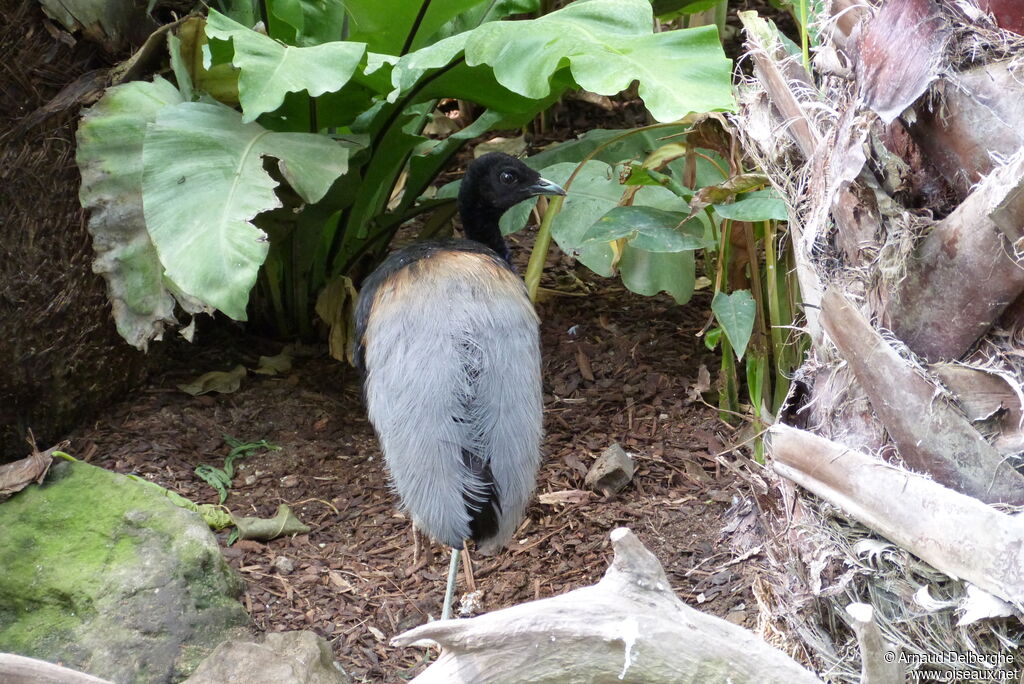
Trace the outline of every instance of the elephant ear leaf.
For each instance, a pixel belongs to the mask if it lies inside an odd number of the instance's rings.
[[[252,122],[261,114],[276,110],[281,106],[287,93],[305,91],[312,97],[338,91],[348,83],[365,54],[366,44],[357,42],[337,41],[310,47],[296,47],[285,45],[265,35],[247,28],[211,9],[206,25],[206,33],[212,39],[232,41],[234,52],[231,63],[239,69],[238,83],[239,99],[243,112],[242,122]]]
[[[78,129],[76,158],[82,177],[80,196],[82,206],[90,211],[88,229],[94,239],[95,258],[93,267],[106,281],[115,324],[120,335],[138,349],[145,350],[150,340],[160,338],[166,326],[175,324],[174,310],[176,298],[188,312],[195,313],[205,308],[182,294],[179,298],[172,285],[165,281],[163,267],[145,226],[142,194],[143,144],[147,127],[163,109],[182,103],[182,98],[177,89],[164,79],[156,77],[153,82],[134,82],[112,88],[92,107],[84,112]]]
[[[281,173],[305,202],[313,203],[322,198],[335,180],[347,171],[350,150],[356,143],[342,143],[317,134],[272,132],[255,123],[243,123],[238,112],[218,104],[187,102],[163,109],[146,131],[142,185],[146,226],[168,277],[184,292],[238,320],[245,320],[249,293],[268,251],[267,235],[252,223],[257,214],[282,206],[274,191],[278,183],[264,170],[264,156],[278,158]]]
[[[634,80],[639,82],[639,94],[656,121],[675,121],[694,111],[732,110],[735,106],[731,88],[731,62],[724,54],[715,26],[652,33],[653,13],[648,0],[591,0],[573,4],[534,20],[490,22],[401,58],[392,75],[397,90],[406,90],[425,70],[443,67],[463,51],[467,67],[489,66],[497,82],[509,91],[532,100],[542,100],[551,94],[554,75],[567,65],[575,84],[588,91],[611,96],[627,88]]]

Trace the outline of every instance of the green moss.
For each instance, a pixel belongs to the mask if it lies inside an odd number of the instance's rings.
[[[164,607],[176,613],[191,611],[212,634],[223,628],[222,617],[236,625],[246,618],[238,603],[225,596],[225,590],[236,591],[241,586],[201,524],[189,527],[181,517],[189,515],[129,478],[80,462],[55,464],[43,486],[31,486],[0,505],[0,621],[0,651],[66,658],[74,652],[89,629],[96,630],[96,616],[115,621],[102,629],[106,633],[127,631],[117,612],[133,609],[112,603],[112,596],[123,596],[124,586],[133,586],[139,594],[154,594],[148,601],[181,601],[193,604]],[[166,553],[180,560],[186,576],[177,581],[166,567]],[[168,626],[156,618],[152,625],[135,627],[151,637]],[[184,595],[167,593],[167,583],[187,588]]]
[[[0,547],[0,604],[0,650],[11,650],[37,640],[46,632],[69,632],[94,614],[96,601],[105,594],[104,578],[115,568],[129,565],[139,550],[137,538],[133,531],[142,523],[160,531],[161,521],[167,517],[168,504],[126,477],[83,463],[56,464],[42,486],[30,486],[0,505],[0,526],[5,542]],[[204,545],[199,541],[188,541],[185,554],[202,555]],[[217,590],[204,575],[204,588],[213,596]],[[171,530],[166,530],[167,538],[171,540]],[[96,539],[107,541],[97,545]]]
[[[145,507],[149,498],[127,479],[84,463],[68,463],[55,466],[43,486],[31,486],[0,505],[0,525],[6,542],[0,547],[0,565],[5,571],[0,579],[0,602],[5,612],[19,618],[30,616],[30,623],[38,622],[37,615],[45,613],[61,625],[71,625],[89,617],[94,611],[94,604],[105,588],[95,578],[102,577],[105,569],[122,563],[134,556],[136,544],[131,535],[123,534],[125,505]],[[8,629],[0,629],[0,650],[6,646]],[[97,536],[114,540],[104,545],[96,545]]]

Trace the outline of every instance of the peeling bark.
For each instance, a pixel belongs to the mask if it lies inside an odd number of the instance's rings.
[[[937,482],[988,503],[1000,502],[1024,505],[1024,477],[1005,462],[1000,454],[986,442],[959,410],[937,397],[935,387],[924,378],[883,339],[852,303],[836,290],[827,291],[822,301],[822,320],[824,327],[869,397],[875,413],[885,426],[907,465],[916,470],[930,474]]]
[[[1024,150],[985,179],[952,214],[938,223],[923,241],[908,267],[908,271],[886,313],[886,324],[913,351],[930,362],[960,358],[986,333],[1003,312],[1024,290],[1024,267],[1014,256],[1004,234],[1008,230],[1015,231],[1017,240],[1024,231]]]
[[[675,596],[659,562],[628,529],[618,528],[610,534],[616,557],[600,583],[551,598],[523,604],[470,619],[433,622],[408,631],[392,640],[395,645],[410,645],[423,640],[433,641],[445,648],[438,660],[412,682],[416,684],[523,683],[578,684],[601,682],[667,682],[699,684],[813,684],[821,681],[790,658],[743,628],[688,607]]]
[[[906,549],[945,574],[971,582],[987,592],[1020,606],[1024,599],[1024,565],[1020,562],[1024,545],[1024,519],[1007,515],[970,497],[948,489],[935,482],[807,432],[783,425],[775,425],[769,431],[769,447],[776,472],[841,508],[844,512],[889,540]]]
[[[991,424],[999,429],[999,433],[992,445],[1002,454],[1014,454],[1024,451],[1024,433],[1021,428],[1024,423],[1024,400],[1016,388],[1016,381],[999,374],[965,366],[941,364],[930,366],[932,370],[953,394],[968,419],[973,422]]]
[[[891,122],[924,93],[930,83],[937,78],[940,62],[949,33],[949,26],[934,0],[890,0],[884,3],[874,18],[867,22],[855,47],[855,74],[861,102],[876,113],[887,124]]]
[[[961,199],[967,196],[973,186],[994,169],[993,150],[1004,156],[1012,154],[1024,144],[1024,107],[1019,106],[1024,96],[1020,73],[1011,71],[1009,60],[987,64],[958,74],[948,75],[937,88],[933,102],[923,102],[917,107],[908,130],[928,160],[958,192]],[[1007,97],[1009,92],[1017,96]]]

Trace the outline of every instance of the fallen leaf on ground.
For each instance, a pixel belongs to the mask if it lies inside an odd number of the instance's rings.
[[[190,383],[177,384],[178,389],[193,396],[198,396],[212,392],[225,393],[232,393],[238,390],[242,379],[247,374],[244,365],[238,365],[230,371],[214,371],[203,374]]]
[[[258,367],[253,371],[258,374],[271,376],[288,372],[292,367],[292,345],[287,345],[282,350],[280,354],[271,357],[265,356],[260,356]]]
[[[301,522],[286,504],[280,504],[277,513],[274,518],[242,517],[232,517],[237,527],[240,539],[256,539],[265,541],[279,537],[295,534],[304,534],[309,532],[310,528]]]
[[[62,450],[68,446],[69,442],[65,441],[41,453],[33,444],[32,452],[28,457],[0,466],[0,500],[4,499],[23,489],[32,483],[41,484],[51,466],[53,452]]]

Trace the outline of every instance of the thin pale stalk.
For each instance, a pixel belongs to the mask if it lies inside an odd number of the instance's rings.
[[[736,368],[736,364],[732,347],[724,333],[721,337],[722,360],[719,393],[719,415],[721,420],[731,424],[734,416],[739,413],[739,407]]]
[[[804,68],[810,74],[811,68],[809,54],[809,34],[807,29],[808,13],[808,0],[799,0],[798,6],[799,8],[799,18],[801,42],[801,46]]]
[[[539,227],[524,278],[530,300],[535,303],[541,277],[551,241],[551,224],[561,208],[564,198],[557,195],[550,202]]]

